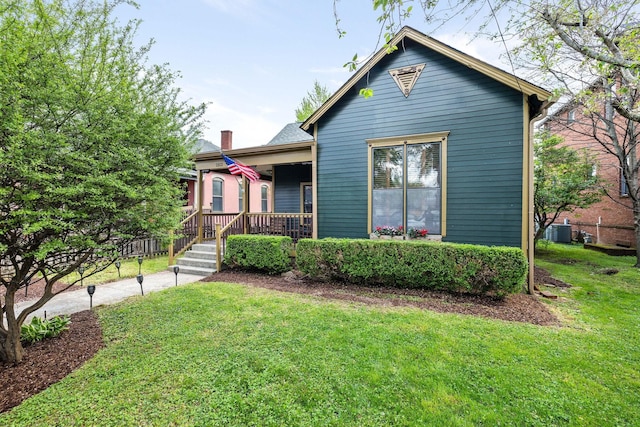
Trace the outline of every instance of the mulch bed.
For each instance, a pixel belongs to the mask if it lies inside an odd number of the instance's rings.
[[[101,329],[96,316],[89,310],[70,315],[71,321],[69,329],[57,337],[44,340],[25,347],[23,360],[19,365],[0,364],[0,412],[6,411],[13,407],[18,405],[25,399],[45,389],[50,385],[62,379],[90,359],[104,346]]]
[[[333,282],[318,282],[298,275],[272,276],[231,270],[227,270],[203,279],[203,281],[217,281],[238,283],[285,292],[301,293],[325,298],[373,305],[414,307],[444,313],[457,313],[546,326],[559,326],[560,322],[536,296],[523,294],[511,295],[502,300],[489,297],[392,288],[359,286]],[[70,329],[56,338],[48,339],[24,348],[24,360],[16,366],[0,363],[0,413],[20,404],[25,399],[43,390],[75,370],[104,346],[100,326],[94,313],[89,310],[71,315]],[[559,287],[571,286],[551,277],[546,271],[536,268],[536,282],[541,285],[550,284]],[[29,300],[42,294],[43,283],[35,283],[29,287]],[[16,296],[16,302],[21,301],[21,290]]]
[[[412,289],[402,289],[387,287],[371,287],[335,282],[322,282],[292,274],[281,276],[270,276],[241,271],[225,270],[202,280],[205,281],[218,281],[239,283],[286,292],[308,294],[331,299],[357,302],[365,304],[389,306],[409,306],[444,313],[457,313],[511,321],[523,322],[546,326],[559,325],[559,321],[536,296],[521,294],[510,295],[503,299],[479,295],[453,294],[441,292]],[[552,281],[547,273],[546,282]]]

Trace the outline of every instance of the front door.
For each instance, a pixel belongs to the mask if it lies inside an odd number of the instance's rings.
[[[312,187],[312,183],[301,183],[301,190],[302,198],[301,196],[302,208],[302,213],[313,213]]]

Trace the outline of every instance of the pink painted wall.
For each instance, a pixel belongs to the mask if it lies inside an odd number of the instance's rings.
[[[222,179],[223,183],[223,212],[230,213],[235,213],[239,212],[239,185],[242,181],[240,177],[235,175],[219,173],[220,172],[211,172],[204,174],[203,199],[204,200],[203,207],[205,211],[210,211],[212,207],[213,193],[213,181],[215,178]],[[261,190],[262,186],[268,186],[267,197],[267,212],[271,212],[271,181],[260,180],[260,181],[250,183],[250,212],[262,212],[262,207]]]
[[[223,183],[223,209],[215,212],[234,213],[239,213],[241,209],[239,205],[239,185],[243,179],[239,176],[214,171],[205,173],[203,179],[203,201],[202,206],[205,212],[212,212],[213,190],[213,183],[214,179],[221,179]],[[249,212],[262,212],[262,206],[261,187],[267,186],[267,208],[265,212],[272,212],[272,185],[271,181],[261,180],[259,181],[250,183],[250,201]],[[185,200],[189,207],[197,203],[198,193],[197,179],[195,180],[187,181],[187,193]],[[220,144],[222,150],[227,151],[232,150],[232,131],[228,130],[222,130]]]

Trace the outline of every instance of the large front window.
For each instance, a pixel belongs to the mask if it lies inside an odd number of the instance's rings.
[[[443,234],[442,218],[443,214],[442,195],[443,181],[442,170],[443,172],[442,151],[446,137],[437,134],[437,139],[432,135],[394,140],[370,141],[372,167],[371,186],[371,228],[388,226],[395,227],[427,229],[429,234],[439,235]]]

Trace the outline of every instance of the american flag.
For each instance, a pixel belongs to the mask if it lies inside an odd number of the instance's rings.
[[[260,178],[260,174],[250,167],[232,159],[222,153],[223,160],[224,159],[231,174],[236,175],[243,175],[252,182],[257,182]]]

